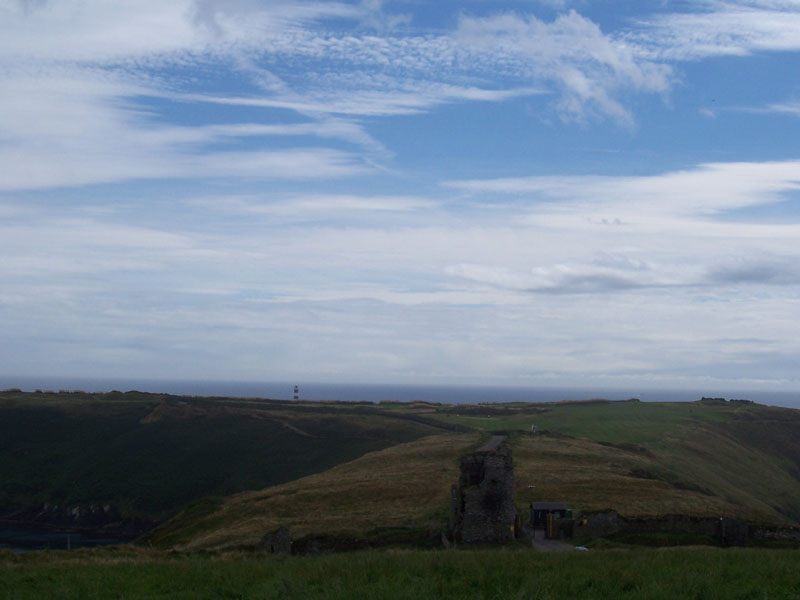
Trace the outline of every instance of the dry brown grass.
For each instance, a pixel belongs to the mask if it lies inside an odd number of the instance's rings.
[[[770,521],[781,520],[779,516],[769,512],[745,509],[721,497],[675,486],[672,482],[636,477],[631,474],[634,470],[646,471],[655,475],[664,472],[665,466],[662,457],[597,443],[592,440],[542,435],[524,435],[514,439],[514,452],[516,483],[516,503],[523,512],[531,501],[562,501],[575,511],[593,511],[612,509],[627,517],[656,517],[672,514],[695,516],[741,516],[758,521]]]
[[[701,517],[729,517],[775,525],[788,525],[799,512],[800,478],[796,476],[800,444],[796,443],[797,415],[749,405],[655,405],[627,402],[558,406],[545,413],[518,414],[505,408],[498,416],[475,416],[485,421],[484,436],[498,425],[527,425],[533,417],[551,432],[533,435],[518,431],[511,436],[515,467],[517,508],[526,517],[531,500],[563,501],[578,513],[613,509],[628,518],[656,518],[674,514]],[[256,544],[266,532],[285,525],[296,539],[309,535],[369,539],[376,528],[436,529],[446,520],[450,486],[458,480],[458,456],[479,444],[479,433],[469,434],[440,434],[372,453],[319,474],[276,487],[229,497],[220,506],[201,509],[156,531],[154,542],[182,549],[222,549]],[[297,419],[292,423],[305,430],[307,424]]]
[[[450,488],[458,479],[458,458],[479,444],[479,434],[440,434],[368,454],[324,472],[263,490],[228,497],[217,511],[177,529],[177,538],[155,532],[155,541],[172,545],[176,550],[227,549],[257,544],[265,533],[282,526],[288,528],[295,539],[310,535],[337,535],[363,539],[368,532],[377,528],[440,528],[447,514]],[[704,517],[713,516],[742,517],[753,521],[782,522],[778,513],[738,504],[721,496],[676,486],[674,481],[636,477],[634,471],[660,477],[670,472],[670,457],[563,435],[516,435],[511,438],[515,467],[516,505],[526,518],[531,500],[563,501],[576,512],[612,509],[627,517],[655,518],[670,514]]]
[[[265,533],[282,526],[288,528],[295,539],[310,534],[359,535],[378,527],[423,527],[432,520],[438,526],[447,509],[451,485],[458,480],[458,462],[460,455],[478,442],[481,435],[476,434],[439,434],[369,454],[321,473],[260,491],[243,493],[227,498],[220,508],[194,525],[190,537],[175,545],[177,550],[218,549],[257,544]]]

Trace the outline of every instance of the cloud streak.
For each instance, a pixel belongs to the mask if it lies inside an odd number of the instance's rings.
[[[774,162],[752,163],[708,163],[692,169],[649,176],[633,177],[573,176],[555,177],[551,176],[452,181],[444,182],[445,186],[473,194],[484,192],[521,196],[542,202],[545,209],[555,213],[574,209],[576,204],[582,208],[586,216],[601,218],[600,222],[623,224],[632,218],[637,219],[652,217],[710,217],[743,208],[779,202],[786,198],[787,193],[800,189],[800,161],[789,160]]]
[[[646,50],[645,55],[656,60],[669,60],[692,61],[717,56],[743,56],[759,52],[786,52],[800,50],[800,6],[791,1],[753,0],[714,1],[696,2],[697,12],[671,13],[639,20],[642,30],[632,32],[628,37],[634,44]]]

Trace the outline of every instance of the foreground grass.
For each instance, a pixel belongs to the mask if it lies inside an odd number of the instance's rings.
[[[309,557],[274,556],[246,554],[211,557],[199,555],[159,555],[134,550],[49,553],[20,557],[0,554],[0,599],[55,598],[74,599],[240,598],[244,599],[313,598],[341,599],[358,598],[405,599],[436,598],[470,599],[635,598],[759,599],[800,598],[800,551],[683,548],[666,550],[598,551],[552,554],[536,553],[527,549],[467,551],[410,551],[362,552]]]

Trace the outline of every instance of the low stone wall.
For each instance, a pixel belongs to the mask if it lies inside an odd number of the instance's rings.
[[[759,541],[771,541],[794,542],[800,542],[800,528],[782,528],[762,526],[755,526],[750,528],[750,533],[751,539]]]
[[[581,537],[606,537],[616,534],[627,533],[676,532],[704,535],[716,538],[723,546],[746,545],[750,539],[755,539],[756,530],[751,530],[747,523],[736,519],[708,517],[694,517],[683,515],[668,515],[662,518],[644,519],[629,519],[622,517],[615,511],[611,510],[598,513],[583,515],[575,521],[575,535]],[[763,536],[768,534],[759,530],[758,535]]]

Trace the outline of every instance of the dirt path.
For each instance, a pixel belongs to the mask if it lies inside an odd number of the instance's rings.
[[[558,540],[547,539],[545,536],[545,531],[542,529],[538,529],[534,531],[534,536],[532,540],[532,546],[535,550],[547,552],[574,551],[574,546]]]
[[[487,452],[492,451],[497,449],[501,443],[505,440],[507,436],[503,435],[494,435],[488,442],[477,450],[477,452]]]

